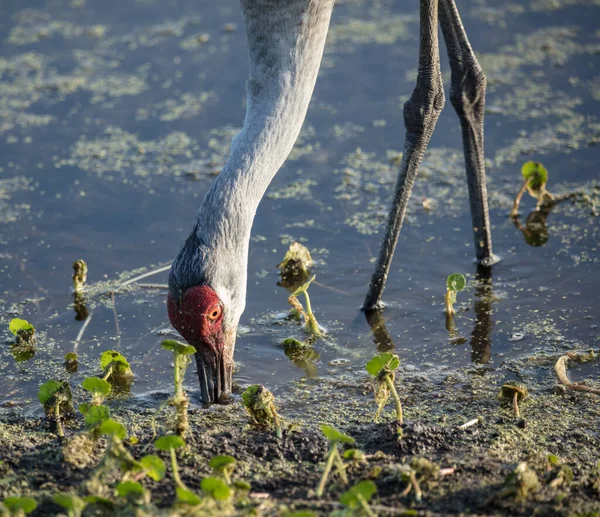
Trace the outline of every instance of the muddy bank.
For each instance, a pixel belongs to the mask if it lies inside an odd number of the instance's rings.
[[[368,379],[358,383],[355,376],[306,380],[296,384],[278,397],[279,410],[285,421],[283,440],[252,428],[239,400],[230,405],[190,411],[191,429],[186,448],[178,454],[180,476],[187,486],[199,493],[200,480],[212,474],[207,462],[215,455],[228,454],[238,461],[232,480],[250,483],[251,491],[237,494],[233,502],[217,503],[208,499],[190,513],[198,515],[284,515],[293,510],[311,509],[321,516],[340,508],[339,497],[346,488],[333,476],[320,500],[313,494],[322,473],[328,444],[318,425],[329,422],[353,437],[366,457],[348,464],[347,472],[351,485],[366,478],[375,481],[378,491],[371,504],[379,515],[597,515],[600,509],[600,407],[597,395],[567,391],[557,388],[549,373],[541,381],[528,383],[531,396],[521,403],[521,421],[514,418],[512,405],[498,399],[499,388],[510,373],[505,368],[494,371],[474,367],[441,375],[405,374],[396,381],[405,409],[403,436],[399,440],[391,406],[385,409],[381,423],[372,423],[375,407]],[[67,442],[49,432],[45,420],[20,418],[17,411],[4,410],[0,431],[0,498],[17,494],[33,496],[40,504],[33,515],[55,515],[60,509],[50,501],[53,494],[74,490],[86,496],[86,480],[90,478],[104,451],[104,442],[87,449],[72,439],[83,427],[77,420],[67,427]],[[126,425],[130,436],[135,436],[139,442],[126,446],[137,459],[152,450],[151,418],[166,395],[156,394],[154,400],[112,400],[113,417]],[[111,515],[117,513],[147,515],[173,514],[174,489],[170,470],[160,483],[145,479],[141,482],[152,492],[152,504],[134,507],[112,494],[118,470],[107,478],[106,496],[114,500],[116,508],[104,509],[99,505],[89,506],[84,515]],[[506,482],[508,476],[522,461],[535,473],[538,483],[524,489]],[[409,482],[406,475],[411,465],[421,483],[422,499],[418,501],[413,490],[405,494]],[[163,413],[158,422],[159,431],[168,427],[173,415]],[[475,418],[480,422],[465,428],[459,426]],[[545,364],[535,366],[543,373]]]

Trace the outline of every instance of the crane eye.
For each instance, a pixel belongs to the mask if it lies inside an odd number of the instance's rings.
[[[208,319],[213,322],[217,320],[221,315],[222,311],[220,305],[215,305],[207,314]]]

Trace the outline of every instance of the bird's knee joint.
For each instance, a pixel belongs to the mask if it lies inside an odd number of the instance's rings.
[[[440,84],[439,87],[422,92],[416,89],[410,99],[404,105],[404,117],[405,125],[407,130],[415,133],[420,133],[426,128],[436,123],[439,117],[445,103],[445,98],[443,88]]]
[[[487,82],[486,76],[480,66],[476,65],[464,70],[458,77],[453,77],[450,92],[450,100],[452,105],[459,114],[477,110],[479,106],[483,107],[485,97]]]

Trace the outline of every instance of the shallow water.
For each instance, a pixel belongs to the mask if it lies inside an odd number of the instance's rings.
[[[416,73],[418,13],[408,2],[347,0],[337,6],[319,80],[298,145],[273,182],[257,213],[250,250],[248,299],[237,343],[235,383],[261,383],[277,390],[308,373],[288,359],[279,344],[287,336],[303,337],[301,329],[285,320],[287,291],[278,286],[277,265],[292,240],[298,239],[312,250],[318,283],[309,290],[317,318],[328,331],[328,339],[314,346],[320,355],[310,374],[329,375],[350,369],[358,374],[374,351],[394,346],[406,369],[441,372],[471,363],[492,369],[528,355],[598,347],[599,292],[598,221],[589,205],[562,203],[548,216],[548,240],[543,246],[531,247],[508,217],[512,199],[520,185],[520,165],[527,159],[541,160],[550,171],[549,191],[559,193],[582,188],[598,203],[599,79],[597,72],[600,38],[594,23],[599,9],[584,1],[518,3],[461,1],[466,27],[489,78],[486,145],[494,250],[502,259],[487,282],[476,277],[459,127],[449,102],[441,117],[417,182],[386,290],[385,327],[373,333],[359,310],[379,244],[378,226],[384,216],[397,169],[390,159],[403,148],[402,104],[413,88]],[[136,377],[131,391],[137,395],[170,388],[171,359],[159,346],[169,328],[163,288],[126,288],[112,296],[103,293],[139,273],[169,262],[186,236],[201,197],[226,158],[230,138],[242,124],[247,63],[243,25],[236,2],[110,2],[102,9],[83,0],[52,1],[3,6],[0,37],[0,311],[4,329],[12,316],[26,317],[39,330],[39,348],[33,360],[16,363],[7,342],[0,351],[1,404],[26,406],[35,400],[38,386],[50,377],[65,377],[63,355],[77,347],[81,364],[71,383],[99,372],[97,358],[102,349],[117,348],[131,360]],[[79,343],[74,343],[82,327],[72,308],[71,264],[82,257],[89,265],[87,304],[92,318]],[[458,296],[457,335],[449,335],[442,310],[446,275],[455,272],[467,274],[470,286]],[[166,272],[141,281],[165,284]],[[597,365],[582,370],[589,378],[598,377]],[[524,199],[522,212],[534,209],[532,199]],[[194,373],[189,372],[186,384],[195,391]],[[430,198],[433,210],[424,210],[423,197]],[[445,84],[449,84],[448,66],[443,62]]]

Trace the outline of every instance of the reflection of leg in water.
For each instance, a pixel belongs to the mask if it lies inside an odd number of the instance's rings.
[[[382,311],[376,309],[374,310],[365,310],[365,316],[373,334],[374,341],[378,353],[391,352],[395,350],[395,345],[386,327],[382,312]]]
[[[476,298],[474,308],[476,316],[475,324],[471,336],[471,342],[472,352],[471,354],[472,362],[480,364],[486,364],[490,362],[491,356],[491,331],[493,324],[491,316],[492,286],[492,276],[490,268],[478,267],[477,277]]]

